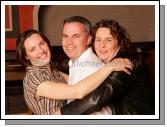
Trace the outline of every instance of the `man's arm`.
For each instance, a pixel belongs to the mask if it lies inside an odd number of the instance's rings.
[[[123,72],[114,72],[104,81],[102,85],[98,87],[98,88],[88,95],[82,99],[78,99],[66,105],[61,108],[61,114],[64,115],[72,115],[85,114],[89,114],[96,111],[100,110],[103,106],[107,105],[108,101],[112,101],[114,99],[118,98],[123,91],[128,87],[128,84],[132,84],[127,82],[130,81],[130,75],[127,74]]]

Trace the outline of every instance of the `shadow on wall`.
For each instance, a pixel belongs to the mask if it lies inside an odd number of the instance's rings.
[[[38,26],[40,31],[44,32],[51,42],[52,47],[53,46],[61,46],[61,35],[62,31],[63,21],[65,18],[78,15],[86,18],[91,21],[93,26],[97,21],[98,21],[104,18],[107,18],[117,20],[120,24],[126,28],[131,37],[133,43],[134,42],[141,42],[152,41],[156,38],[154,38],[155,28],[155,6],[151,5],[53,5],[45,6],[47,5],[43,5],[39,7],[38,18]],[[144,27],[144,32],[143,30]]]

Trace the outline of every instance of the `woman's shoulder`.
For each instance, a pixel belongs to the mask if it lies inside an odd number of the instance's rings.
[[[38,75],[43,72],[42,71],[42,70],[28,67],[27,66],[26,71],[25,77],[33,76]]]
[[[26,68],[26,73],[23,80],[24,82],[28,82],[29,83],[31,81],[35,83],[40,82],[45,79],[44,78],[45,71],[41,69],[29,67]]]

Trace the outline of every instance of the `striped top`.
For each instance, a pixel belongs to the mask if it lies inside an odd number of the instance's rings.
[[[53,81],[59,83],[66,83],[66,82],[61,75],[57,70],[53,70],[51,75],[46,66],[39,67],[35,66],[30,66],[26,68],[26,74],[23,81],[24,95],[25,101],[28,106],[33,112],[36,115],[50,115],[57,111],[60,108],[65,104],[65,101],[62,100],[52,99],[44,97],[36,97],[36,93],[38,85],[42,82],[45,81]]]

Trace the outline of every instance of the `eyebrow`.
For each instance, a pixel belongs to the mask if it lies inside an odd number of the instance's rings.
[[[39,43],[43,42],[47,42],[46,41],[42,39],[43,40],[39,41]],[[31,47],[28,48],[30,49],[35,48],[35,46],[31,46]]]
[[[108,38],[104,38],[107,39],[113,39],[113,37],[106,37]],[[94,37],[100,39],[102,38],[100,37]]]
[[[80,36],[80,34],[76,33],[76,34],[71,35],[73,36]],[[62,34],[62,36],[67,37],[69,36],[66,34]]]
[[[78,36],[79,35],[80,37],[80,34],[75,34],[72,36]]]

